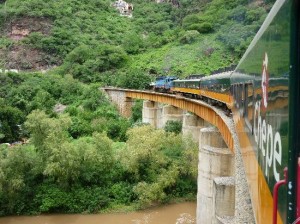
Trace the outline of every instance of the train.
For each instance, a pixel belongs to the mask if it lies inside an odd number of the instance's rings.
[[[232,71],[193,79],[178,79],[174,77],[160,77],[158,86],[158,81],[154,83],[154,90],[204,100],[210,103],[222,105],[231,111],[240,145],[244,165],[254,214],[256,223],[262,224],[273,223],[284,223],[293,224],[300,223],[300,1],[294,0],[277,0],[274,4],[263,24],[249,46],[238,64]]]

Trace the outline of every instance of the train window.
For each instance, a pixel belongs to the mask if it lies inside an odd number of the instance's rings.
[[[237,98],[236,96],[237,103],[237,107],[238,109],[242,107],[241,102],[242,104],[242,97],[241,88],[241,84],[237,84],[237,88],[236,86],[237,90]]]
[[[234,97],[234,103],[236,107],[237,105],[237,86],[235,83],[232,87],[233,91],[233,93],[232,93]]]
[[[237,91],[236,95],[237,95],[236,99],[237,103],[236,106],[239,110],[240,114],[241,114],[245,113],[243,112],[244,106],[243,108],[244,102],[244,86],[241,82],[240,84],[237,84],[236,87],[236,91]]]
[[[248,89],[249,85],[247,84],[245,84],[244,87],[243,95],[244,97],[243,102],[244,100],[244,105],[243,116],[246,117],[248,116]]]
[[[244,90],[245,99],[244,104],[244,114],[245,122],[248,127],[251,131],[252,135],[253,133],[253,125],[254,107],[253,101],[254,99],[254,92],[253,83],[245,83]]]

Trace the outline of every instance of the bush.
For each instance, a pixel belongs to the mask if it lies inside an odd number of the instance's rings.
[[[120,73],[118,79],[117,84],[119,87],[133,89],[146,89],[147,85],[148,86],[151,81],[151,79],[149,75],[144,72],[140,70],[130,70],[125,73]]]
[[[182,123],[183,122],[179,121],[168,120],[165,125],[164,130],[167,132],[172,132],[176,134],[179,134],[181,132],[182,128]]]
[[[86,82],[90,82],[94,81],[95,77],[95,73],[99,73],[107,71],[113,69],[119,68],[123,66],[127,59],[127,56],[125,52],[122,48],[108,45],[104,45],[92,46],[82,45],[76,48],[67,55],[63,67],[63,72],[70,72],[73,76],[81,81]]]
[[[183,28],[188,30],[189,28],[190,30],[190,26],[194,24],[199,24],[201,21],[199,14],[190,14],[192,15],[187,15],[182,21],[182,26]]]
[[[188,30],[190,31],[186,31],[179,40],[180,42],[180,43],[184,44],[188,44],[192,43],[196,40],[199,35],[199,32],[196,30]]]
[[[196,30],[200,32],[201,33],[207,33],[211,32],[213,28],[212,29],[212,24],[208,22],[202,22],[204,23],[194,24],[193,24],[189,26],[189,30]]]

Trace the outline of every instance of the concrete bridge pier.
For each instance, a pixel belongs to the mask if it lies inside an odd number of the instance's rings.
[[[198,116],[188,112],[183,115],[182,134],[185,136],[191,135],[193,140],[198,143],[199,143],[199,139],[200,129],[206,126],[208,126],[208,123],[203,119]]]
[[[230,150],[227,147],[218,130],[214,126],[200,129],[199,148],[198,179],[197,206],[197,224],[223,223],[222,218],[224,216],[234,218],[235,206],[235,195],[234,176],[234,156]]]
[[[162,116],[162,127],[164,127],[168,121],[172,120],[173,121],[178,121],[182,122],[183,118],[183,113],[184,115],[185,111],[177,107],[170,105],[165,105],[164,107],[163,105]]]
[[[129,119],[132,113],[132,107],[134,103],[134,99],[130,97],[127,97],[125,92],[117,91],[112,91],[114,90],[106,92],[111,101],[116,105],[118,110],[121,115]]]
[[[162,128],[162,106],[163,108],[162,104],[152,101],[151,101],[145,100],[147,101],[143,101],[142,118],[142,122],[144,123],[148,123],[154,127],[157,128]]]

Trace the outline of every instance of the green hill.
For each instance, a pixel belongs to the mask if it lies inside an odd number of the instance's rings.
[[[122,85],[122,81],[118,81],[118,77],[136,72],[146,74],[175,74],[183,77],[192,74],[208,74],[212,71],[236,63],[257,31],[271,6],[270,1],[252,1],[246,0],[178,1],[159,3],[148,1],[132,0],[133,8],[132,17],[121,16],[113,6],[113,2],[102,0],[81,1],[77,0],[53,1],[31,0],[24,1],[8,0],[0,5],[0,24],[1,28],[0,49],[0,67],[8,69],[16,69],[24,71],[51,70],[55,68],[54,73],[65,74],[70,74],[75,78],[85,82],[101,82],[112,85]]]

